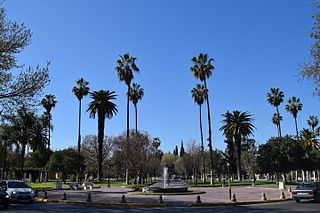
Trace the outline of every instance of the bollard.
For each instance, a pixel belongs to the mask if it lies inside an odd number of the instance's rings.
[[[196,203],[202,203],[201,200],[200,196],[198,195],[196,199]]]
[[[237,202],[236,195],[234,194],[232,194],[232,198],[231,201],[233,202]]]
[[[288,192],[292,192],[292,188],[290,186],[288,189]]]
[[[67,196],[65,192],[64,192],[62,200],[67,200]]]
[[[44,194],[43,199],[47,199],[48,198],[47,193],[48,192],[44,192]]]
[[[126,203],[126,199],[124,194],[121,199],[121,203]]]
[[[285,199],[286,198],[284,192],[281,192],[280,199]]]
[[[159,203],[162,204],[163,204],[163,198],[161,194],[159,197]]]
[[[88,202],[92,202],[92,199],[90,191],[88,194],[88,197],[86,201]]]
[[[261,201],[262,200],[267,200],[265,193],[262,193]]]

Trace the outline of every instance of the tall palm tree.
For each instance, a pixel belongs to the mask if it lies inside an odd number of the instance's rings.
[[[272,118],[272,123],[276,125],[278,130],[278,137],[281,137],[280,132],[281,132],[279,128],[280,128],[280,120],[281,122],[283,118],[282,117],[280,114],[274,113],[273,117]]]
[[[48,117],[48,148],[50,148],[51,142],[51,134],[50,136],[51,130],[51,112],[52,108],[54,108],[57,102],[55,99],[55,96],[50,94],[45,95],[45,98],[42,99],[41,103],[45,109]]]
[[[120,81],[124,81],[127,86],[127,94],[129,93],[131,82],[134,77],[133,74],[134,72],[138,72],[140,71],[138,67],[136,66],[135,62],[136,58],[130,56],[129,53],[127,53],[122,56],[120,54],[120,59],[117,60],[117,65],[115,69],[118,77]],[[129,138],[129,96],[127,96],[127,141]]]
[[[135,108],[135,122],[136,134],[138,131],[138,119],[137,104],[139,100],[141,100],[144,95],[144,89],[139,87],[141,86],[140,85],[135,83],[133,83],[131,87],[130,85],[129,93],[127,94],[129,97],[129,98],[133,104]]]
[[[317,116],[309,116],[309,120],[308,118],[307,123],[309,125],[312,130],[312,133],[315,134],[315,129],[318,125],[319,124],[319,120]]]
[[[201,153],[202,159],[203,169],[204,183],[205,181],[205,166],[204,153],[203,138],[202,121],[202,105],[204,102],[205,98],[207,95],[207,89],[203,86],[205,85],[197,84],[196,83],[196,87],[191,90],[193,101],[198,104],[199,108],[199,118],[200,124],[201,148]]]
[[[298,131],[297,120],[297,116],[298,112],[302,110],[302,108],[303,104],[300,103],[300,99],[293,96],[294,97],[289,98],[288,102],[289,103],[285,105],[285,107],[286,111],[290,112],[294,118],[295,123],[296,133],[297,139],[299,138]]]
[[[92,100],[89,104],[87,110],[90,114],[90,118],[95,118],[97,113],[98,121],[98,154],[99,152],[98,159],[98,179],[101,180],[102,176],[102,172],[103,150],[104,129],[105,123],[105,118],[111,119],[117,112],[117,106],[111,101],[116,99],[115,91],[104,90],[100,90],[98,91],[90,92],[90,97]]]
[[[276,108],[276,112],[278,116],[279,117],[280,117],[279,110],[278,108],[280,104],[284,101],[284,93],[278,88],[271,88],[270,90],[270,94],[268,91],[267,95],[267,99],[268,103],[269,103]],[[280,123],[282,119],[278,122],[277,126],[278,132],[278,136],[281,137],[281,127]]]
[[[89,82],[86,81],[82,78],[80,78],[80,79],[76,81],[76,83],[78,87],[74,86],[72,90],[73,94],[76,96],[79,101],[79,111],[78,128],[78,151],[80,154],[81,146],[81,103],[84,96],[88,95],[90,89],[88,86]]]
[[[207,90],[207,95],[205,96],[205,100],[207,104],[208,125],[208,143],[210,154],[211,169],[211,173],[212,173],[214,166],[213,159],[212,138],[211,122],[210,109],[208,89],[206,80],[212,75],[212,70],[214,70],[214,66],[210,63],[215,60],[214,59],[208,57],[208,54],[201,53],[197,56],[199,57],[194,57],[190,60],[195,64],[191,67],[190,66],[190,70],[194,75],[194,77],[204,83],[205,90],[206,88]],[[211,184],[213,184],[213,175],[211,175]]]
[[[303,128],[300,132],[300,136],[302,144],[306,151],[309,156],[310,151],[314,150],[315,149],[319,149],[319,142],[316,138],[312,131],[311,131],[308,129]]]
[[[226,137],[232,137],[233,140],[236,146],[236,150],[237,156],[236,154],[237,166],[237,172],[238,180],[242,180],[241,173],[241,146],[242,138],[245,138],[253,134],[254,125],[252,124],[253,120],[252,115],[247,112],[233,111],[231,114],[228,110],[226,113],[221,115],[225,118],[222,121],[223,125],[220,129]]]

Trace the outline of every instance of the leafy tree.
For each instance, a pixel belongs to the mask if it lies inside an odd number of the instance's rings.
[[[184,146],[183,145],[183,141],[181,141],[180,153],[180,157],[182,157],[185,153]]]
[[[178,146],[176,145],[174,150],[173,153],[176,157],[177,156],[179,155],[178,152]]]
[[[52,108],[54,108],[57,102],[54,95],[48,94],[50,95],[45,95],[45,98],[42,99],[41,103],[43,106],[45,108],[48,121],[48,148],[50,148],[51,134],[50,136],[51,128],[51,112]]]
[[[49,149],[39,150],[39,149],[30,153],[28,158],[26,162],[26,166],[29,167],[38,169],[43,168],[46,166],[50,159],[50,157],[52,153],[53,152]]]
[[[0,8],[0,24],[1,28],[0,35],[0,87],[0,103],[3,109],[1,113],[4,114],[9,111],[11,111],[22,104],[34,103],[37,97],[41,94],[42,90],[49,82],[49,76],[48,67],[49,63],[43,68],[38,65],[35,67],[30,66],[26,68],[22,65],[18,65],[17,54],[22,53],[22,50],[30,44],[32,33],[25,25],[6,19],[6,12],[4,8]]]
[[[80,154],[81,146],[81,103],[84,96],[88,95],[90,89],[88,86],[89,82],[86,81],[82,78],[80,78],[80,79],[76,81],[76,83],[78,87],[74,86],[72,90],[73,94],[76,96],[79,101],[79,111],[78,128],[78,151]]]
[[[313,134],[315,135],[315,129],[318,125],[319,124],[319,120],[317,116],[309,116],[309,120],[308,118],[307,123],[309,125],[311,129]]]
[[[77,173],[82,166],[83,168],[84,162],[84,158],[75,150],[71,148],[67,149],[61,150],[53,152],[48,163],[48,165],[49,171],[56,172],[61,172],[63,181],[64,180],[66,180],[68,175],[73,175]]]
[[[280,123],[282,119],[282,118],[279,113],[279,108],[278,110],[279,105],[283,102],[284,94],[279,88],[271,88],[270,90],[270,94],[268,91],[267,95],[267,99],[268,103],[269,103],[276,108],[276,112],[273,117],[272,119],[273,123],[277,125],[278,131],[278,137],[281,137],[281,127]]]
[[[301,140],[303,146],[306,151],[307,155],[313,150],[315,149],[319,149],[319,142],[316,137],[311,130],[303,128],[300,132],[300,136]]]
[[[296,133],[297,138],[299,137],[298,132],[297,120],[297,116],[298,112],[302,110],[302,108],[303,104],[300,103],[300,99],[295,97],[294,95],[293,97],[289,98],[288,102],[289,103],[285,105],[285,107],[286,111],[290,112],[294,118],[295,123]]]
[[[180,158],[178,157],[173,154],[169,153],[164,153],[166,154],[163,154],[161,162],[162,168],[165,167],[169,168],[168,169],[168,171],[170,175],[174,174],[175,168],[175,162]]]
[[[102,177],[102,173],[103,151],[103,144],[104,134],[105,118],[111,119],[117,112],[117,106],[111,101],[116,99],[115,91],[104,90],[100,90],[98,91],[90,92],[90,97],[92,100],[89,104],[87,110],[90,114],[90,118],[95,118],[95,117],[97,113],[98,121],[98,148],[99,152],[98,169],[98,178],[100,181]]]
[[[134,72],[138,72],[140,71],[136,64],[135,65],[136,58],[130,56],[129,53],[127,53],[122,56],[120,54],[120,58],[121,59],[117,60],[117,65],[115,69],[118,77],[120,81],[124,81],[127,86],[127,93],[128,95],[129,94],[131,82],[134,77],[133,74]],[[127,95],[127,136],[129,139],[129,101],[130,97]]]
[[[252,177],[254,186],[255,184],[255,175],[258,171],[258,167],[257,156],[256,157],[257,151],[255,150],[251,150],[243,152],[241,157],[242,161],[241,160],[242,167],[247,173],[248,174]]]
[[[200,131],[201,147],[203,171],[204,177],[205,175],[205,167],[204,152],[203,139],[202,122],[202,105],[207,95],[207,89],[203,86],[205,85],[197,84],[196,83],[196,87],[191,90],[193,101],[198,104],[199,108],[199,113]],[[205,182],[205,177],[204,180]]]
[[[213,170],[214,165],[213,160],[213,156],[212,152],[213,152],[212,145],[212,141],[211,120],[210,111],[209,96],[208,92],[209,93],[207,85],[207,80],[212,74],[211,70],[214,70],[214,66],[210,63],[215,59],[208,57],[208,54],[201,53],[197,56],[199,57],[194,57],[191,59],[194,64],[191,68],[190,66],[190,70],[194,75],[194,77],[204,83],[204,86],[207,91],[205,98],[207,104],[208,124],[208,144],[210,153],[211,165],[211,170]],[[212,174],[211,180],[211,184],[213,184],[213,176]]]
[[[232,139],[235,144],[236,150],[237,156],[236,154],[237,166],[237,172],[238,180],[242,180],[241,173],[241,146],[242,138],[246,137],[253,134],[254,125],[252,124],[253,120],[252,115],[247,112],[234,111],[231,114],[228,110],[227,113],[223,114],[224,120],[222,120],[223,125],[220,129],[220,131],[223,131],[225,136],[231,139]]]
[[[133,83],[132,86],[130,86],[128,95],[135,108],[135,118],[136,124],[135,122],[136,134],[138,131],[138,119],[137,104],[139,100],[141,100],[144,95],[144,89],[139,87],[141,86],[140,85],[135,83]]]

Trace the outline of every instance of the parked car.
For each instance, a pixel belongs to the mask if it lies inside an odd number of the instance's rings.
[[[2,207],[7,209],[9,206],[10,201],[8,193],[0,187],[0,205],[4,206]]]
[[[24,181],[18,180],[4,180],[0,182],[0,187],[4,190],[6,191],[9,196],[10,201],[27,202],[32,203],[34,199],[35,195],[34,189],[33,191],[30,186],[25,183]]]
[[[295,199],[296,202],[300,202],[301,199],[304,199],[313,200],[317,202],[319,202],[320,200],[320,182],[306,181],[308,182],[303,182],[298,184],[295,190],[292,191],[292,198]]]

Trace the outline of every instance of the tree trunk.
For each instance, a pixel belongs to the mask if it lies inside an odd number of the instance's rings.
[[[80,155],[81,149],[81,99],[79,99],[79,114],[78,129],[78,152]]]
[[[137,104],[134,105],[135,109],[135,123],[136,135],[138,132],[138,115],[137,108]]]
[[[19,179],[20,177],[22,181],[23,180],[24,170],[24,160],[25,154],[26,144],[23,143],[21,149],[21,154],[20,158],[21,157],[20,168],[20,172]]]
[[[295,122],[295,126],[296,130],[297,140],[299,139],[298,130],[297,122],[297,118],[295,116],[294,118]]]
[[[129,94],[128,96],[129,93],[130,85],[128,85],[127,98],[127,140],[129,140]]]
[[[102,155],[103,148],[104,130],[105,115],[101,112],[98,112],[98,180],[100,181],[102,177],[102,163],[103,153]]]
[[[201,144],[201,154],[202,158],[203,170],[203,181],[205,184],[206,180],[206,176],[205,163],[204,152],[203,137],[202,122],[202,112],[201,105],[199,105],[199,112],[200,124],[200,128]]]
[[[236,153],[237,160],[236,165],[237,163],[237,171],[238,181],[242,181],[241,170],[241,137],[237,136],[239,137],[235,137],[236,147],[237,148]]]
[[[51,140],[51,133],[50,135],[51,131],[51,119],[50,112],[48,113],[49,115],[48,114],[49,118],[49,122],[48,120],[49,124],[49,128],[48,131],[49,129],[48,134],[48,138],[49,136],[48,141],[48,147],[50,150]]]
[[[281,135],[281,123],[280,125],[281,121],[279,119],[279,126],[278,124],[279,132],[279,137],[283,137]],[[278,111],[278,106],[276,106],[276,109],[278,117],[280,117],[279,110]]]
[[[212,140],[211,123],[210,109],[209,100],[209,96],[208,91],[206,98],[205,97],[207,105],[208,121],[208,143],[210,154],[211,169],[212,173],[214,169],[213,157]],[[211,176],[211,185],[214,185],[214,181],[213,174]],[[204,85],[207,90],[206,80],[204,80]]]

